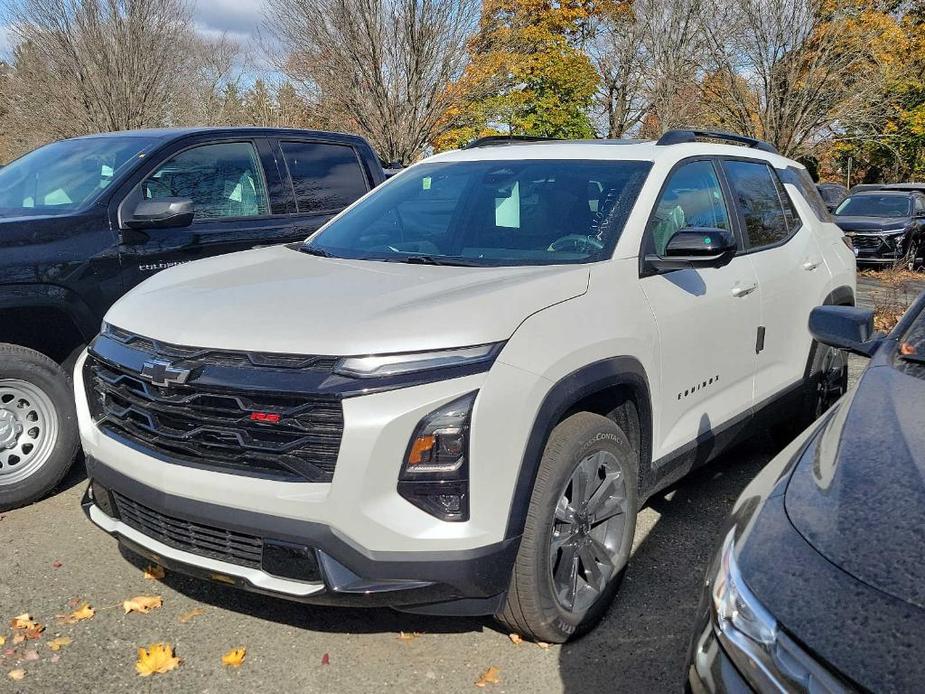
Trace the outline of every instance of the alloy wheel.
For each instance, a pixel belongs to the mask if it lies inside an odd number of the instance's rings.
[[[619,556],[627,526],[627,499],[625,478],[620,463],[611,452],[599,451],[586,457],[579,462],[561,493],[554,512],[555,516],[549,543],[550,574],[557,602],[568,613],[579,616],[585,613],[603,593],[609,583],[622,567]]]
[[[45,464],[54,450],[58,432],[58,415],[51,398],[41,389],[32,383],[18,379],[0,379],[0,486],[13,485],[28,477]]]
[[[814,416],[816,419],[829,409],[847,390],[847,354],[842,350],[831,347],[825,347],[826,351],[823,357],[817,381]]]

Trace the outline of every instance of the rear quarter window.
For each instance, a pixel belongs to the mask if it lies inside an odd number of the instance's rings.
[[[778,169],[777,172],[782,182],[794,186],[807,203],[818,220],[824,222],[831,222],[832,218],[819,192],[810,175],[806,169],[789,166],[785,169]]]

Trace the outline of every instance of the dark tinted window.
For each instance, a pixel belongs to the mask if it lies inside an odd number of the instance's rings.
[[[292,180],[299,212],[319,212],[340,210],[347,206],[367,192],[366,180],[355,152],[351,146],[316,143],[292,142],[281,142],[281,146]]]
[[[818,188],[816,186],[807,170],[802,168],[796,168],[791,166],[783,170],[778,170],[779,177],[784,183],[792,185],[797,188],[804,199],[808,204],[817,218],[821,221],[830,222],[831,216]]]
[[[802,222],[785,188],[777,174],[773,169],[769,169],[771,177],[777,191],[783,209],[789,232],[791,234],[795,233],[801,226]]]
[[[609,257],[651,165],[645,161],[534,160],[516,161],[466,161],[420,164],[402,173],[374,191],[350,211],[321,230],[309,243],[307,248],[322,250],[333,256],[402,262],[413,256],[428,256],[438,262],[484,265],[529,265],[585,262]]]
[[[784,210],[778,190],[779,183],[771,170],[766,164],[755,162],[733,161],[724,161],[724,167],[733,190],[736,203],[744,219],[749,246],[753,249],[771,245],[781,242],[789,236],[791,222]]]
[[[663,255],[668,242],[675,233],[684,228],[729,228],[728,216],[722,192],[714,166],[710,161],[697,161],[683,165],[672,173],[661,194],[650,225],[653,247],[656,254]]]

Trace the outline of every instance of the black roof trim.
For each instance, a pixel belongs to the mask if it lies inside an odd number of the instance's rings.
[[[489,146],[494,146],[512,144],[523,144],[554,141],[562,141],[557,138],[553,138],[540,136],[518,135],[498,135],[478,138],[464,145],[461,149],[470,149]]]
[[[696,142],[702,139],[708,139],[723,140],[767,152],[777,154],[778,150],[769,143],[755,138],[724,131],[719,131],[691,129],[680,129],[666,131],[655,144],[662,146]]]

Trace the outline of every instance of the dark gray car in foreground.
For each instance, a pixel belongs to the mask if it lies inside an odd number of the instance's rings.
[[[691,647],[687,684],[693,692],[760,692],[925,691],[925,342],[925,293],[888,336],[873,336],[872,313],[851,307],[827,306],[814,309],[809,326],[816,340],[872,357],[857,386],[775,458],[743,492],[722,535],[721,548],[708,572],[699,625]]]

